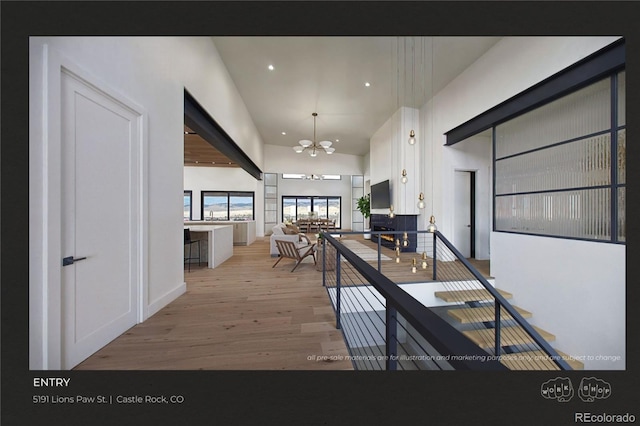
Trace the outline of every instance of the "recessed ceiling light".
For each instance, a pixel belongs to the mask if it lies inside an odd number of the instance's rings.
[[[339,142],[339,139],[334,140],[337,142]]]
[[[227,163],[230,165],[233,163],[231,162]]]
[[[282,133],[281,131],[282,135],[286,135],[286,132],[283,131]]]
[[[184,132],[185,136],[186,135],[190,133],[187,131]]]
[[[195,164],[198,164],[199,162],[200,161],[195,161]]]
[[[274,66],[270,64],[268,67],[269,70],[274,70]]]
[[[365,82],[365,87],[370,87],[370,83],[369,82]]]
[[[214,162],[212,162],[212,164],[217,164]]]

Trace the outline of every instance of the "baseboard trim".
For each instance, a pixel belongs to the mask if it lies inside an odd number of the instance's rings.
[[[149,318],[159,311],[164,307],[177,298],[186,292],[186,283],[184,282],[168,292],[164,295],[152,302],[147,306],[147,314],[145,320]]]

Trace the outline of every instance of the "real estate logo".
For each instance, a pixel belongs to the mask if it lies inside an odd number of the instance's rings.
[[[611,385],[606,381],[593,377],[586,377],[581,380],[578,393],[580,399],[584,402],[593,402],[597,399],[607,399],[611,394]]]
[[[598,399],[606,399],[610,397],[612,391],[610,383],[595,377],[584,377],[580,382],[578,390],[578,395],[583,402],[593,402]],[[541,395],[546,399],[554,399],[560,402],[568,402],[574,397],[574,389],[571,380],[566,377],[558,377],[560,378],[551,379],[545,382],[541,386]]]
[[[560,378],[551,379],[541,384],[541,395],[547,399],[555,399],[559,402],[568,402],[574,397],[574,389],[569,378],[562,377]]]

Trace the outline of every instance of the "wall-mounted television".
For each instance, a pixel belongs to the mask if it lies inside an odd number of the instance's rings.
[[[370,207],[373,209],[388,209],[390,206],[390,191],[389,180],[387,180],[376,184],[371,185],[371,198]]]

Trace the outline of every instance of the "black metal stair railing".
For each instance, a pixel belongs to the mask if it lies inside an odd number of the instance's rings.
[[[491,352],[511,368],[528,370],[547,369],[572,370],[566,359],[551,346],[542,334],[549,337],[553,336],[531,325],[523,316],[522,312],[507,301],[505,295],[488,282],[488,280],[437,230],[433,235],[432,251],[433,257],[433,280],[441,283],[448,293],[455,300],[456,294],[461,295],[456,302],[465,307],[464,314],[473,331],[466,331],[467,336],[472,336],[474,341]],[[491,317],[487,316],[488,312],[494,313]]]
[[[448,321],[410,295],[397,284],[402,278],[395,273],[393,281],[383,273],[382,248],[378,237],[377,255],[365,260],[331,235],[324,234],[321,261],[323,265],[323,282],[334,307],[337,328],[341,329],[354,367],[358,369],[405,369],[504,369],[508,367],[514,369],[571,369],[567,362],[549,344],[536,328],[529,324],[518,310],[476,270],[440,232],[414,231],[410,238],[425,237],[422,249],[428,253],[429,268],[411,276],[413,282],[428,282],[442,288],[453,305],[451,309],[461,309],[466,323],[463,327],[455,327]],[[417,253],[403,253],[403,264],[415,257],[421,260]],[[385,273],[393,273],[392,268],[385,265]]]
[[[445,320],[418,301],[331,235],[324,233],[322,255],[319,261],[323,262],[323,281],[335,311],[337,328],[341,329],[353,364],[356,369],[384,370],[451,369],[476,370],[503,370],[507,368],[463,335]]]

